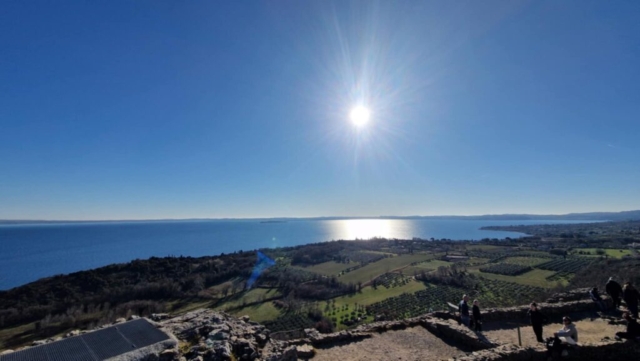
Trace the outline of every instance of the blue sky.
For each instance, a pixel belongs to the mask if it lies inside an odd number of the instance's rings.
[[[640,209],[640,1],[579,1],[385,1],[381,2],[313,1],[217,2],[203,1],[2,1],[0,9],[0,219],[137,219],[206,217],[351,216],[516,213],[557,213]],[[362,103],[371,109],[370,123],[358,129],[348,120],[352,106]]]

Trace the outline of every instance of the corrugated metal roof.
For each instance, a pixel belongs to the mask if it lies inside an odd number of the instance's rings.
[[[158,329],[144,319],[138,319],[92,332],[31,348],[0,356],[0,361],[100,361],[169,339],[168,335]]]

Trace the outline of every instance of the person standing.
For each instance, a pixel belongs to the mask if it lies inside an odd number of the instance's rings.
[[[603,301],[596,286],[594,286],[589,292],[589,294],[591,298],[597,306],[600,311],[604,311],[606,310],[606,306]]]
[[[638,300],[640,297],[637,290],[632,286],[630,282],[626,282],[623,288],[623,298],[626,304],[629,311],[634,318],[638,318]]]
[[[469,297],[465,294],[460,302],[458,306],[458,310],[460,314],[461,320],[462,323],[468,327],[470,326],[470,320],[469,307],[467,302]]]
[[[622,288],[620,284],[613,280],[613,277],[610,277],[607,283],[606,282],[605,290],[607,294],[611,297],[613,302],[614,308],[619,308],[621,304],[621,302]]]
[[[539,310],[536,303],[532,302],[529,309],[528,314],[534,333],[538,342],[544,342],[542,337],[543,329],[543,325],[545,321],[546,323],[546,318]]]
[[[483,331],[482,330],[482,324],[481,319],[482,321],[481,313],[479,307],[479,302],[477,299],[473,301],[472,311],[472,315],[474,326],[474,331],[479,332]]]
[[[640,326],[635,319],[632,318],[630,312],[623,313],[623,317],[627,322],[627,327],[626,332],[616,332],[616,338],[621,339],[632,339],[640,338]]]

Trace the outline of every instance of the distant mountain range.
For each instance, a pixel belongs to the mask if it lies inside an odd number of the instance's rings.
[[[403,217],[388,216],[380,218],[403,219],[451,219],[484,220],[565,220],[570,221],[577,220],[610,221],[640,220],[640,210],[631,210],[633,211],[611,212],[600,212],[578,213],[573,213],[558,215],[515,214],[484,215],[472,216],[419,216]]]
[[[228,220],[235,220],[258,221],[266,223],[301,220],[331,220],[380,218],[387,219],[438,219],[443,220],[447,219],[458,220],[556,220],[579,221],[611,221],[640,220],[640,210],[631,210],[633,211],[610,212],[569,213],[560,215],[514,214],[481,215],[471,216],[455,216],[451,215],[435,216],[390,216],[368,217],[323,217],[301,218],[288,217],[270,218],[240,219],[211,219],[207,218],[195,219],[168,219],[146,220],[125,220],[97,221],[27,220],[0,220],[0,224],[31,224],[54,223],[78,223],[101,222],[161,222],[184,221]]]

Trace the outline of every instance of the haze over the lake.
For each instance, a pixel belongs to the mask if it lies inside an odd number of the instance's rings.
[[[548,1],[292,1],[258,2],[92,1],[86,2],[2,1],[0,12],[0,219],[49,219],[64,220],[286,217],[532,213],[543,214],[637,209],[640,198],[640,1]]]

